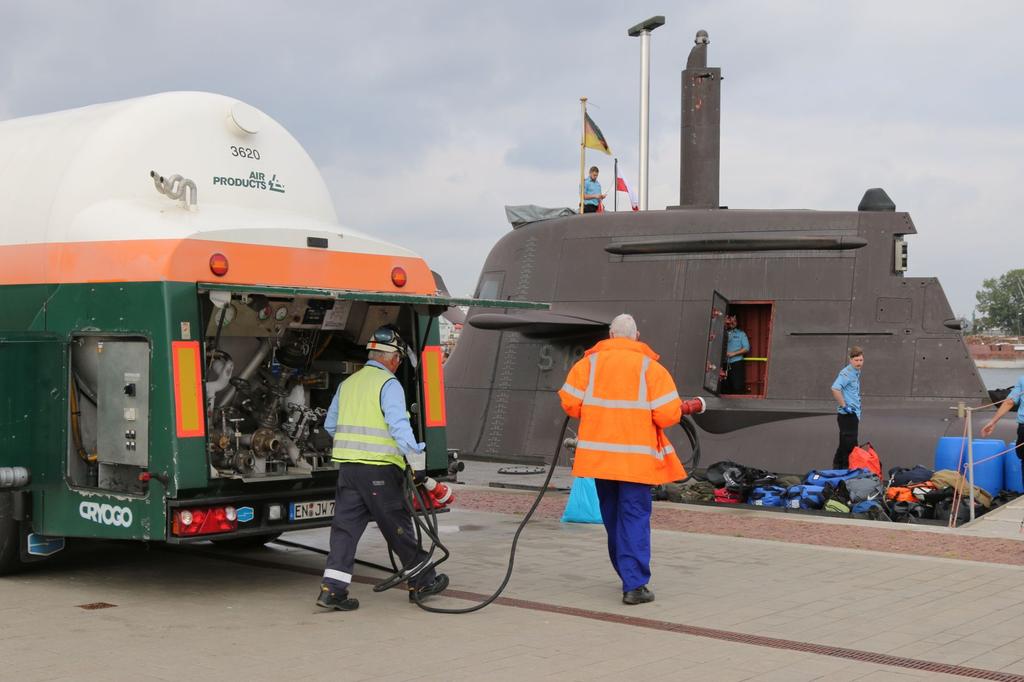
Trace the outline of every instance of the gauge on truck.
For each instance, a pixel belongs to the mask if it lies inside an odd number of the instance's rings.
[[[281,306],[276,310],[275,314],[275,318],[277,321],[281,321],[285,320],[288,316],[289,312],[287,306]]]

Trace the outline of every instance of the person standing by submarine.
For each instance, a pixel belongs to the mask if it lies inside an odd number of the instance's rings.
[[[646,344],[641,342],[634,318],[626,313],[615,317],[610,326],[610,338],[595,344],[571,369],[559,393],[563,411],[580,421],[573,468],[573,476],[594,478],[607,539],[610,560],[622,582],[623,603],[631,605],[653,602],[655,594],[649,589],[651,546],[650,522],[652,507],[651,486],[686,478],[686,473],[663,429],[679,422],[683,415],[704,412],[703,398],[681,401],[671,375],[658,361],[659,356]]]

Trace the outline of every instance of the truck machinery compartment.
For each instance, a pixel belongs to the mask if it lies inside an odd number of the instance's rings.
[[[410,343],[416,336],[416,313],[408,306],[302,295],[289,296],[200,290],[205,344],[205,412],[210,478],[225,477],[249,481],[285,477],[308,477],[314,472],[336,468],[331,461],[332,438],[323,426],[328,409],[339,384],[366,364],[365,345],[374,329],[392,323]],[[406,362],[397,373],[413,402],[415,378]]]

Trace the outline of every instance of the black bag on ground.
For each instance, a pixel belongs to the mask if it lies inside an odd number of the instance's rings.
[[[1004,505],[1020,496],[1020,494],[1012,491],[1004,490],[1000,492],[1000,494],[994,497],[992,502],[991,509],[995,509],[1000,506]]]
[[[931,510],[919,503],[915,502],[891,502],[889,508],[889,514],[892,521],[899,522],[905,522],[912,523],[922,519],[931,518]]]
[[[849,507],[851,502],[848,490],[847,490],[845,481],[840,481],[836,484],[829,483],[824,485],[822,493],[823,499],[826,503],[831,500],[836,500]]]
[[[921,501],[927,506],[934,507],[940,502],[944,500],[951,500],[955,491],[951,486],[946,488],[939,488],[925,493]]]
[[[725,470],[731,468],[739,468],[742,472],[742,466],[737,463],[727,460],[723,460],[710,465],[705,469],[704,478],[716,488],[720,488],[725,486],[726,482],[724,474]]]
[[[746,493],[750,487],[746,480],[744,469],[739,466],[726,467],[722,473],[724,481],[724,487],[732,491],[736,491]]]
[[[930,480],[935,472],[921,465],[916,465],[913,467],[894,467],[890,469],[888,473],[891,486],[904,487],[908,487],[914,483],[919,483]]]
[[[952,498],[939,501],[935,506],[934,511],[934,518],[941,521],[948,522],[953,513],[952,506]],[[956,523],[959,525],[970,521],[970,506],[969,499],[964,497],[960,499],[956,512]],[[980,516],[984,509],[981,505],[975,504],[975,517]]]

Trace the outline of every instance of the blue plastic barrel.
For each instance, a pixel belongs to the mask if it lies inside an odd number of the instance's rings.
[[[1004,441],[996,439],[974,439],[973,444],[974,471],[975,485],[995,496],[1004,488],[1004,468],[1006,456],[989,458],[1006,449]],[[966,479],[967,475],[967,452],[965,439],[958,437],[941,437],[938,442],[935,453],[935,470],[958,470],[957,465],[961,458],[961,448],[963,449],[962,462],[959,467],[959,471]]]
[[[1022,471],[1021,460],[1013,451],[1005,455],[1003,459],[1004,479],[1004,486],[1006,490],[1018,493],[1024,493],[1024,483],[1022,483]],[[1007,448],[1011,444],[1007,444]]]

